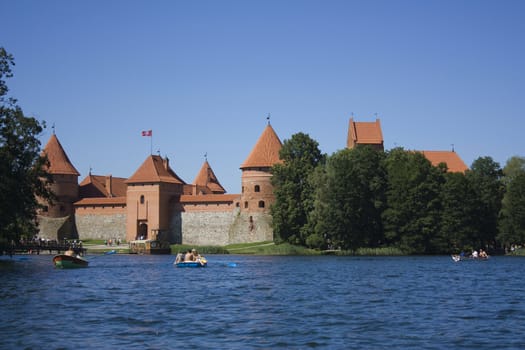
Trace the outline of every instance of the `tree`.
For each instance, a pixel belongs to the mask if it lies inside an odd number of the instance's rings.
[[[499,232],[497,238],[507,246],[514,244],[520,244],[525,242],[525,158],[519,157],[512,157],[507,163],[503,170],[504,176],[503,180],[506,186],[506,190],[503,198],[499,221]]]
[[[318,236],[325,236],[336,246],[346,249],[356,250],[357,248],[370,246],[377,247],[383,239],[383,229],[381,219],[381,215],[384,205],[384,200],[386,177],[382,164],[383,152],[376,151],[369,147],[359,147],[351,149],[345,149],[333,154],[327,161],[324,172],[319,172],[315,178],[316,197],[314,209],[310,217],[310,225]]]
[[[498,217],[501,209],[504,192],[504,186],[502,180],[502,170],[499,164],[490,157],[479,157],[473,162],[470,170],[465,173],[475,194],[475,201],[474,205],[476,209],[473,215],[477,220],[476,234],[471,238],[473,246],[481,247],[485,248],[489,245],[494,245],[496,236],[498,232]]]
[[[34,118],[25,116],[14,98],[7,96],[8,88],[5,79],[13,76],[11,68],[14,64],[14,59],[4,48],[0,48],[0,239],[4,242],[16,241],[22,234],[30,237],[37,232],[36,211],[38,207],[37,196],[44,199],[50,200],[53,196],[46,185],[50,178],[45,170],[46,158],[40,155],[41,150],[40,143],[37,137],[42,131],[45,124],[41,124]]]
[[[280,158],[284,163],[276,164],[272,169],[272,183],[274,187],[275,201],[271,208],[274,236],[277,242],[285,241],[295,244],[305,245],[309,234],[305,228],[307,221],[307,213],[311,210],[313,203],[313,190],[308,179],[318,165],[324,162],[325,157],[318,148],[318,143],[306,134],[302,133],[293,134],[290,140],[285,140],[280,151]]]
[[[440,188],[443,181],[442,170],[432,166],[422,153],[405,151],[399,147],[389,152],[385,161],[388,179],[387,200],[387,208],[382,215],[385,227],[385,237],[388,243],[398,246],[409,253],[435,253],[436,251],[432,241],[437,235],[439,231],[439,218],[440,202],[439,198]]]
[[[477,225],[477,218],[475,217],[476,205],[476,196],[465,174],[461,173],[444,173],[445,182],[442,187],[440,198],[442,210],[441,213],[441,228],[439,238],[435,244],[441,252],[458,252],[466,249],[470,250],[473,249],[471,238],[476,235]]]

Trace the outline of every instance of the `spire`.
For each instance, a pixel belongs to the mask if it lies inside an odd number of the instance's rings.
[[[206,159],[200,170],[193,183],[195,185],[201,187],[207,187],[212,193],[217,194],[223,194],[227,192],[225,190],[219,182],[210,165]]]
[[[279,154],[282,144],[279,138],[270,124],[268,124],[250,153],[240,168],[242,169],[252,167],[270,167],[277,163],[283,162],[279,159]]]
[[[53,128],[53,133],[50,138],[43,151],[43,154],[47,156],[49,162],[49,166],[46,170],[51,174],[74,175],[79,176],[80,174],[72,164],[54,132],[54,126]]]

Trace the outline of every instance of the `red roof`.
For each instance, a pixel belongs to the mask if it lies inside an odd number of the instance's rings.
[[[271,167],[275,164],[283,162],[279,157],[279,152],[282,147],[282,143],[272,127],[268,124],[249,155],[241,166],[241,169],[253,167]]]
[[[419,151],[433,164],[431,165],[437,166],[441,163],[446,163],[449,172],[460,172],[464,173],[468,168],[467,166],[455,151]]]
[[[75,206],[87,206],[106,205],[104,206],[113,205],[126,205],[126,197],[116,197],[108,198],[104,197],[100,197],[98,198],[87,198],[81,199],[81,200],[74,203]]]
[[[49,166],[46,170],[51,174],[74,175],[79,176],[80,174],[72,164],[59,141],[54,133],[50,138],[43,151],[43,154],[47,155],[49,162]]]
[[[225,190],[219,182],[217,178],[207,160],[205,160],[197,176],[193,182],[193,186],[194,185],[201,187],[206,187],[213,193],[218,194],[222,194],[226,192]]]
[[[232,202],[239,199],[241,197],[237,194],[207,194],[203,195],[181,195],[180,202],[184,204],[193,203],[217,203]]]
[[[167,158],[165,159],[157,155],[150,155],[139,168],[125,183],[156,183],[161,182],[179,184],[186,184],[169,166],[169,162]]]
[[[384,142],[379,118],[374,122],[356,122],[350,117],[348,132],[347,143],[347,147],[351,148],[355,145],[378,145],[383,146],[383,142]]]
[[[111,175],[107,176],[102,176],[89,174],[80,184],[79,188],[79,192],[80,198],[107,197],[117,197],[126,196],[127,189],[126,180],[125,178],[113,177]],[[111,187],[111,193],[109,193],[108,185],[112,186]]]

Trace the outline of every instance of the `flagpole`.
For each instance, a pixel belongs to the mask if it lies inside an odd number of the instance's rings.
[[[150,133],[151,131],[150,140],[150,155],[152,155],[152,144],[153,134],[151,130]]]

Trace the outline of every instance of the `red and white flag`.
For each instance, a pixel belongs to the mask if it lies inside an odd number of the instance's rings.
[[[152,136],[152,130],[148,130],[146,131],[142,131],[142,136]]]

